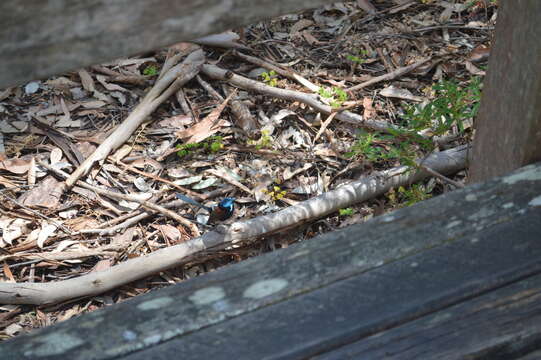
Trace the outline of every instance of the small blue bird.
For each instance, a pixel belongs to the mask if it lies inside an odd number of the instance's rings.
[[[209,218],[207,222],[208,224],[223,221],[229,218],[233,215],[234,211],[234,206],[235,198],[227,197],[223,199],[216,205],[212,207],[208,207],[189,197],[179,193],[176,193],[176,197],[186,202],[199,207],[205,210],[209,213]]]

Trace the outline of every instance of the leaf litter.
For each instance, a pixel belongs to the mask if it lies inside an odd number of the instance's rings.
[[[330,114],[321,113],[302,101],[273,97],[262,92],[242,89],[201,74],[201,81],[190,81],[160,105],[123,145],[82,178],[86,182],[114,193],[131,195],[130,201],[76,186],[65,192],[63,179],[50,169],[72,173],[122,122],[158,79],[158,70],[175,54],[187,55],[198,45],[182,43],[155,52],[152,57],[123,59],[37,82],[0,90],[0,125],[3,148],[0,154],[1,216],[0,261],[2,262],[1,282],[49,282],[90,272],[101,271],[130,258],[142,256],[192,238],[189,228],[158,213],[130,223],[146,211],[135,198],[164,205],[179,191],[209,206],[225,196],[237,197],[236,218],[252,218],[281,209],[362,177],[403,164],[401,156],[381,156],[395,151],[398,142],[387,134],[359,135],[359,126],[335,116],[341,108],[382,124],[402,126],[406,115],[419,117],[439,93],[432,87],[441,80],[452,79],[466,89],[474,77],[484,77],[498,6],[485,1],[378,1],[356,0],[277,18],[245,27],[240,35],[230,32],[198,40],[209,62],[270,87],[306,93],[331,107]],[[402,206],[396,200],[402,190],[351,206],[351,217],[334,213],[285,233],[266,236],[264,241],[213,252],[156,275],[97,296],[48,307],[0,305],[0,341],[149,291],[253,256],[308,239],[330,230],[360,222]],[[462,131],[453,125],[444,135],[456,135],[432,151],[470,142],[471,127]],[[453,186],[437,178],[420,184],[430,186],[430,197],[450,190]],[[198,210],[186,205],[173,209],[179,215],[196,222]],[[416,146],[414,155],[427,156],[427,150]],[[463,183],[465,174],[460,172],[453,179]],[[362,147],[363,140],[371,150]]]

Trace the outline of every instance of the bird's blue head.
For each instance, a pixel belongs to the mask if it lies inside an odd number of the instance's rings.
[[[235,198],[229,197],[225,197],[227,198],[223,198],[219,203],[218,206],[232,213],[234,208],[234,206]]]

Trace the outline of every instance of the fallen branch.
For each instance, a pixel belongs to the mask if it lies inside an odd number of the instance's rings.
[[[358,90],[380,82],[385,81],[392,80],[398,77],[410,72],[431,60],[431,58],[427,58],[419,61],[413,64],[403,67],[397,69],[389,73],[371,79],[363,83],[356,85],[345,90],[345,91],[349,92]]]
[[[228,228],[222,226],[199,237],[177,245],[162,249],[148,255],[132,259],[102,271],[92,273],[75,278],[51,283],[0,283],[0,304],[45,304],[56,303],[74,298],[96,295],[110,290],[119,286],[180,265],[190,259],[199,252],[208,250],[212,248],[255,239],[255,238],[285,230],[294,226],[326,215],[356,203],[361,202],[382,194],[394,187],[407,185],[427,177],[428,173],[424,171],[411,171],[408,167],[400,166],[356,181],[278,212],[249,220],[234,223]],[[441,174],[448,175],[456,172],[466,167],[467,145],[433,154],[422,160],[422,164]]]
[[[189,55],[182,63],[171,68],[166,72],[161,74],[159,79],[154,86],[118,128],[104,141],[100,145],[69,177],[66,181],[67,187],[72,187],[80,178],[88,173],[94,164],[107,158],[111,152],[121,146],[156,108],[179,89],[183,85],[193,78],[199,72],[200,68],[204,61],[204,55],[202,50],[197,50]]]
[[[278,74],[288,78],[297,82],[306,87],[310,90],[317,93],[319,91],[320,87],[314,84],[305,78],[299,75],[295,72],[289,69],[285,69],[273,63],[251,56],[242,53],[238,51],[233,51],[233,54],[238,57],[253,64],[260,66],[270,71],[274,71]]]
[[[322,113],[329,114],[333,112],[333,108],[320,102],[316,95],[290,90],[282,89],[270,86],[260,82],[238,75],[214,65],[204,64],[201,70],[204,74],[212,78],[226,81],[236,86],[278,98],[293,101],[297,101],[305,104]],[[398,131],[402,129],[386,122],[371,120],[364,120],[362,116],[348,111],[338,112],[335,118],[341,121],[353,124],[377,131],[388,132],[390,128]]]

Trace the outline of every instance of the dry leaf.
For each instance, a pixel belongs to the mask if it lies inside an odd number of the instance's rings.
[[[81,80],[81,83],[84,89],[90,92],[94,92],[95,91],[95,87],[94,82],[90,75],[86,70],[82,69],[78,73]]]
[[[24,158],[16,158],[12,159],[0,160],[0,169],[3,169],[16,174],[25,174],[28,170],[31,164],[31,160],[33,158],[31,157],[23,159]]]
[[[29,186],[34,186],[36,182],[36,171],[37,171],[35,159],[36,158],[32,157],[30,162],[29,169],[27,175],[27,182]]]
[[[223,102],[206,117],[202,120],[190,128],[186,130],[177,132],[176,135],[186,143],[195,143],[200,142],[209,137],[220,130],[223,125],[224,125],[225,121],[219,118],[223,110],[229,101],[236,93],[232,92]]]
[[[371,0],[357,0],[357,3],[359,7],[365,11],[370,14],[374,14],[378,11],[377,10],[374,6],[370,1]]]
[[[19,199],[26,206],[31,206],[29,207],[37,206],[52,209],[57,208],[60,203],[60,198],[62,194],[63,183],[59,182],[53,176],[48,176],[35,187],[22,195]]]
[[[63,251],[69,247],[75,244],[78,244],[78,241],[70,240],[62,240],[52,252],[54,253],[58,253]]]
[[[50,155],[50,164],[54,164],[61,161],[63,154],[61,149],[57,147],[56,147],[52,149]]]
[[[375,117],[377,112],[376,111],[373,106],[373,102],[372,98],[368,97],[364,97],[363,100],[363,109],[364,107],[363,114],[363,118],[367,120]]]
[[[465,61],[465,66],[468,71],[469,72],[474,75],[483,76],[487,75],[485,71],[478,68],[469,61]]]
[[[409,90],[405,89],[397,88],[391,85],[385,88],[380,91],[380,95],[387,97],[396,98],[413,101],[420,102],[421,102],[425,99],[422,97],[413,95]]]
[[[45,242],[50,236],[54,234],[57,228],[57,226],[53,224],[49,224],[45,223],[43,225],[42,223],[42,228],[38,236],[37,243],[37,244],[39,248],[43,248]]]
[[[2,239],[6,244],[12,245],[14,240],[18,238],[27,232],[28,226],[31,222],[27,220],[21,218],[13,219],[6,218],[2,218],[0,221],[0,227],[2,230]]]
[[[23,330],[23,327],[17,323],[12,323],[5,328],[4,331],[7,335],[11,337],[15,335]]]
[[[2,185],[8,188],[16,187],[19,186],[12,182],[8,179],[2,176],[0,176],[0,185]]]
[[[468,60],[472,62],[479,62],[487,60],[490,55],[490,48],[486,46],[481,44],[475,48],[471,51],[468,57]]]
[[[153,227],[161,231],[164,236],[172,243],[176,243],[180,242],[181,238],[181,232],[177,228],[173,226],[168,224],[163,224],[165,225],[153,225]]]
[[[16,281],[7,263],[4,260],[3,265],[3,270],[4,274],[8,279],[8,281],[6,282],[15,283]]]
[[[92,268],[90,272],[98,272],[106,270],[110,268],[113,264],[114,259],[105,259],[98,261],[94,267]]]

